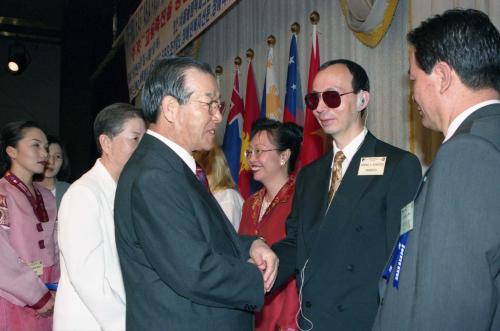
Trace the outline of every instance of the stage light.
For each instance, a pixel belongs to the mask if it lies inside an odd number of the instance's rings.
[[[27,67],[30,64],[31,60],[30,56],[26,48],[23,44],[17,42],[9,46],[9,50],[8,59],[6,66],[8,72],[14,75],[18,75],[22,73]]]

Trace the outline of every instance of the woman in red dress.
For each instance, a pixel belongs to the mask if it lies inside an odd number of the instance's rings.
[[[238,234],[247,235],[255,235],[263,237],[269,246],[285,237],[285,222],[291,208],[295,187],[295,177],[293,173],[300,150],[302,139],[302,128],[293,123],[282,123],[272,119],[262,118],[255,121],[252,126],[250,145],[246,152],[246,156],[252,170],[254,179],[263,184],[262,188],[247,199],[243,206],[242,218]],[[284,286],[266,297],[263,309],[255,315],[255,331],[274,331],[278,330],[291,331],[297,330],[296,321],[296,315],[298,308],[298,297],[295,279],[291,278]]]

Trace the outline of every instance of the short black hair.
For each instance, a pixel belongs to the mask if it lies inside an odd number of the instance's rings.
[[[19,141],[24,138],[25,134],[25,130],[31,128],[35,128],[39,129],[43,131],[39,125],[36,122],[28,120],[29,121],[18,121],[7,123],[2,129],[0,135],[0,178],[5,174],[5,172],[11,168],[12,162],[6,150],[8,146],[16,148]]]
[[[463,84],[472,89],[493,88],[500,91],[500,34],[487,15],[480,11],[473,9],[453,9],[445,11],[442,15],[436,15],[422,22],[420,26],[411,31],[407,35],[408,42],[414,47],[416,63],[425,73],[430,74],[436,63],[442,61],[450,65],[460,78]]]
[[[258,133],[264,131],[268,134],[269,139],[275,144],[277,149],[282,152],[289,148],[291,152],[288,165],[288,174],[294,171],[299,154],[303,137],[303,128],[292,122],[282,123],[276,120],[268,118],[259,118],[252,123],[250,138],[251,139]]]
[[[127,103],[114,103],[104,108],[98,113],[94,122],[94,136],[99,154],[102,154],[102,149],[99,140],[100,135],[104,134],[110,138],[114,137],[123,131],[123,126],[126,121],[133,118],[138,118],[144,120],[144,116],[140,109]]]
[[[364,68],[360,65],[350,60],[344,59],[334,59],[336,60],[331,60],[324,63],[320,66],[319,71],[324,70],[331,66],[338,64],[342,64],[346,66],[351,74],[352,74],[353,78],[351,83],[353,91],[355,94],[359,93],[361,90],[369,92],[370,90],[370,85],[368,76]]]
[[[189,91],[185,85],[185,74],[188,69],[196,69],[200,71],[211,75],[215,77],[209,65],[189,57],[167,57],[159,60],[152,68],[145,82],[142,94],[142,104],[145,118],[150,123],[156,123],[163,98],[167,96],[172,96],[181,104],[185,104],[194,91]]]

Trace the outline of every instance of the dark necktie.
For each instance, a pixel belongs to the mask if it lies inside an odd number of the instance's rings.
[[[197,178],[210,193],[210,190],[206,174],[202,167],[197,163],[196,164],[196,176]]]

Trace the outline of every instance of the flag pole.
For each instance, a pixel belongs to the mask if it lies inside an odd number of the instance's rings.
[[[216,80],[218,88],[220,89],[220,78],[223,73],[223,67],[221,65],[217,65],[215,69]]]

